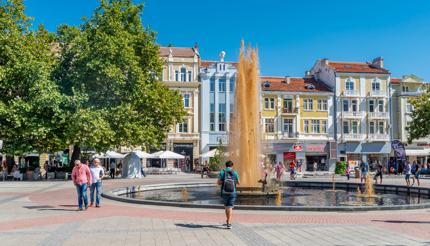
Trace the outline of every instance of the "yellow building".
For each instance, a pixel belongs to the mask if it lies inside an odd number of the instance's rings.
[[[190,48],[166,47],[160,47],[160,55],[165,62],[162,74],[162,80],[170,89],[179,91],[183,97],[183,104],[188,114],[183,121],[175,125],[168,134],[164,148],[186,156],[186,160],[176,164],[188,172],[194,169],[193,161],[199,158],[199,144],[200,140],[199,129],[199,90],[200,84],[198,80],[200,58],[197,46]],[[155,166],[159,163],[151,163]],[[174,165],[172,162],[167,165]]]
[[[298,160],[302,165],[302,170],[312,171],[314,162],[318,162],[318,170],[323,171],[329,170],[330,164],[334,164],[329,152],[330,148],[330,142],[334,146],[333,139],[334,130],[333,127],[333,93],[323,84],[310,76],[303,78],[279,77],[261,77],[262,88],[261,97],[261,115],[264,145],[263,149],[273,163],[282,161],[287,164],[293,159]]]

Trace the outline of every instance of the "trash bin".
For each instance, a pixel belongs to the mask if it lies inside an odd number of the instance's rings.
[[[360,169],[357,167],[354,168],[355,174],[355,178],[358,178],[356,179],[360,178]]]

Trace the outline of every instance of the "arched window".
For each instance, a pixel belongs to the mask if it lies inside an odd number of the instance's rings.
[[[380,80],[377,78],[376,78],[372,80],[372,91],[380,91]]]
[[[345,89],[351,91],[355,90],[354,89],[354,80],[350,78],[348,78],[345,82]]]
[[[186,80],[186,72],[187,72],[185,67],[182,67],[181,70],[181,81],[185,82]]]

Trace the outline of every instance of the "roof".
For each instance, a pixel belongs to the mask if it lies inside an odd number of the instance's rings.
[[[391,83],[394,84],[399,84],[400,83],[402,79],[400,78],[391,78]]]
[[[204,60],[203,62],[203,59],[200,63],[200,67],[208,67],[213,64],[220,63],[220,61],[214,61]],[[236,67],[237,67],[237,64],[239,63],[235,62],[223,62],[226,64],[230,64]]]
[[[170,52],[171,49],[172,51],[172,55],[175,57],[194,57],[196,53],[194,49],[195,48],[191,48],[173,47],[160,47],[160,56],[168,56]]]
[[[261,76],[262,90],[265,91],[277,91],[300,92],[332,92],[324,83],[318,81],[313,78],[298,78],[290,77],[290,81],[291,82],[287,83],[287,77],[283,77]],[[314,85],[315,89],[306,88],[307,85]],[[270,87],[265,87],[263,83],[270,82]]]
[[[351,73],[374,73],[385,74],[389,74],[389,72],[387,69],[375,67],[370,63],[368,62],[342,62],[328,61],[328,66],[329,66],[338,72]]]

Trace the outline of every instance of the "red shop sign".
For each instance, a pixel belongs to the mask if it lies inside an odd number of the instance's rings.
[[[293,148],[295,151],[300,151],[304,148],[300,145],[294,145]]]
[[[284,152],[284,159],[287,160],[295,160],[296,158],[296,153],[294,152]]]

